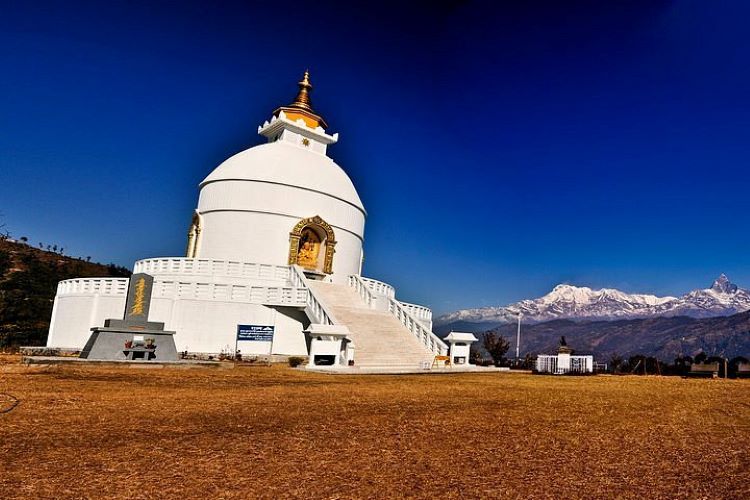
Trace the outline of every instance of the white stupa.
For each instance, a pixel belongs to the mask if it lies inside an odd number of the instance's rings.
[[[135,262],[134,272],[154,276],[149,319],[165,323],[165,328],[176,332],[174,338],[179,351],[210,354],[239,349],[243,355],[310,355],[311,364],[350,365],[353,358],[356,366],[417,366],[447,352],[447,347],[431,331],[431,312],[428,308],[396,301],[393,286],[361,276],[366,211],[348,174],[327,155],[328,146],[338,141],[338,134],[328,135],[326,121],[311,108],[309,75],[306,71],[293,104],[278,108],[257,131],[269,141],[241,152],[223,162],[201,182],[199,200],[189,229],[186,257],[145,259]],[[84,278],[61,281],[56,295],[47,346],[80,349],[89,337],[90,329],[123,315],[129,279],[118,278]]]

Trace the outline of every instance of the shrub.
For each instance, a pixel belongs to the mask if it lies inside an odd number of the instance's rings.
[[[299,366],[303,364],[305,361],[305,357],[293,356],[288,358],[288,362],[290,367],[294,368]]]

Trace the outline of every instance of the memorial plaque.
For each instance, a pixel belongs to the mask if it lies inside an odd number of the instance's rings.
[[[151,275],[140,273],[131,276],[129,285],[124,319],[126,323],[146,323],[148,318],[154,279]]]

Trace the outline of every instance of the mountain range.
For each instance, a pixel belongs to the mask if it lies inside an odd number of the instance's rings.
[[[683,316],[622,320],[598,321],[577,321],[562,319],[522,326],[520,349],[521,356],[540,354],[555,354],[561,336],[565,336],[568,344],[577,354],[592,353],[597,361],[607,362],[613,354],[617,354],[626,358],[638,354],[656,357],[664,361],[671,361],[681,355],[694,356],[701,352],[731,359],[736,356],[750,357],[750,311],[724,317],[702,318],[691,318]],[[445,336],[450,329],[473,332],[480,338],[489,329],[487,324],[454,323],[450,326],[446,325],[433,329],[440,336]],[[504,324],[491,329],[507,339],[510,345],[508,355],[513,357],[516,345],[516,324]]]
[[[517,321],[519,313],[524,323],[529,324],[565,319],[576,321],[588,321],[657,318],[685,316],[691,318],[707,318],[727,316],[750,310],[750,292],[733,283],[723,273],[709,288],[694,290],[680,297],[631,294],[614,289],[603,289],[597,290],[565,284],[558,285],[549,293],[540,298],[521,301],[507,306],[487,307],[461,310],[435,318],[435,326],[461,323],[484,324],[494,326]]]

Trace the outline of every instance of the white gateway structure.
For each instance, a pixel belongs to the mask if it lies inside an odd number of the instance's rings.
[[[165,329],[174,331],[177,350],[209,354],[238,350],[244,355],[310,355],[311,364],[354,364],[359,367],[415,367],[447,353],[447,346],[432,333],[432,313],[427,307],[397,301],[393,286],[361,276],[366,212],[351,179],[327,154],[327,147],[337,141],[339,134],[327,135],[325,120],[311,109],[309,93],[312,87],[306,72],[294,103],[277,109],[257,131],[269,142],[238,153],[221,164],[201,182],[199,200],[189,229],[186,258],[150,258],[135,262],[134,272],[154,276],[149,320],[165,323]],[[123,317],[129,280],[120,278],[80,278],[58,283],[47,346],[80,349],[86,344],[91,328],[102,326],[105,319]]]

